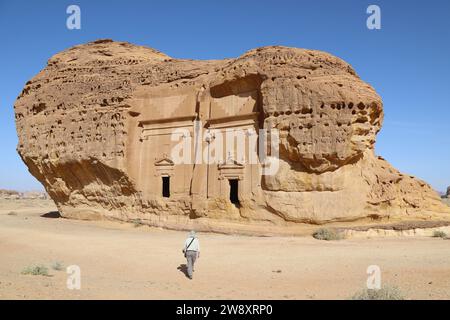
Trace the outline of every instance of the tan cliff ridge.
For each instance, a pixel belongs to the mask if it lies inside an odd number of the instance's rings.
[[[300,223],[321,224],[345,221],[450,219],[450,209],[442,203],[438,194],[425,182],[399,172],[383,159],[374,154],[374,144],[383,120],[382,100],[371,86],[361,80],[349,64],[325,52],[276,46],[253,49],[235,59],[201,61],[172,58],[156,50],[123,42],[100,40],[70,48],[53,56],[43,70],[25,85],[14,106],[19,143],[17,150],[31,173],[42,183],[64,217],[84,219],[115,219],[125,221],[136,220],[154,226],[224,232],[293,232]],[[196,150],[209,150],[213,139],[231,128],[241,129],[260,140],[259,129],[277,129],[279,134],[279,167],[275,174],[263,175],[261,165],[235,156],[236,147],[227,153],[223,162],[177,163],[173,158],[173,148],[181,141],[185,141]],[[203,138],[197,143],[191,137],[201,134]],[[175,130],[181,131],[176,142],[173,138]],[[247,152],[250,146],[246,141],[244,148]]]

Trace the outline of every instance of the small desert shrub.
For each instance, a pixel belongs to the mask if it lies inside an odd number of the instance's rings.
[[[343,235],[338,232],[334,230],[322,228],[318,230],[313,233],[313,237],[320,240],[339,240],[343,239]]]
[[[133,222],[134,227],[138,227],[143,225],[142,221],[139,219],[134,219],[133,221],[132,219],[132,224]]]
[[[22,272],[22,274],[27,275],[39,275],[48,276],[48,268],[42,265],[33,265],[35,266],[30,266],[25,268]]]
[[[63,266],[62,263],[61,263],[57,261],[56,261],[54,262],[53,262],[51,267],[52,267],[53,270],[59,271],[63,270]]]
[[[433,237],[446,238],[447,236],[447,234],[443,231],[437,230],[433,232]]]
[[[354,300],[405,300],[404,296],[398,288],[394,286],[384,286],[379,289],[365,289],[355,294],[351,299]]]

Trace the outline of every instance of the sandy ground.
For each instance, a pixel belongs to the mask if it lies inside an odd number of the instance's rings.
[[[366,285],[366,270],[369,265],[378,265],[381,269],[381,283],[398,286],[407,299],[450,299],[450,240],[417,237],[409,238],[355,239],[326,242],[307,237],[250,237],[200,233],[202,252],[197,264],[193,280],[187,279],[181,269],[185,263],[181,250],[187,232],[169,231],[124,223],[79,221],[40,216],[55,209],[49,201],[39,201],[24,203],[1,200],[0,205],[0,299],[347,299]],[[66,284],[68,275],[65,270],[57,271],[50,267],[57,260],[65,266],[78,265],[81,269],[81,290],[68,290]],[[49,267],[50,276],[21,275],[23,268],[40,263]]]

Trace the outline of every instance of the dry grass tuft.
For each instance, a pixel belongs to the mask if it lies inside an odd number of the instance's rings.
[[[394,286],[384,286],[379,289],[365,289],[355,294],[351,299],[354,300],[405,300],[404,296],[398,288]]]

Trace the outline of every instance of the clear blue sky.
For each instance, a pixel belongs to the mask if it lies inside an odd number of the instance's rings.
[[[342,58],[351,64],[363,79],[373,85],[384,100],[385,122],[376,144],[376,152],[384,157],[400,170],[425,180],[438,190],[444,190],[450,183],[450,0],[408,1],[321,0],[309,1],[263,1],[214,0],[168,1],[42,1],[0,0],[0,89],[0,131],[2,143],[0,161],[0,188],[25,189],[42,189],[41,185],[28,172],[15,150],[17,142],[14,120],[13,103],[26,82],[43,68],[52,55],[71,46],[100,38],[110,38],[152,47],[178,58],[209,59],[239,56],[248,49],[268,45],[279,45],[324,50]],[[66,25],[66,7],[74,3],[81,7],[81,30],[67,30]],[[369,30],[366,26],[366,9],[372,3],[381,7],[381,30]]]

